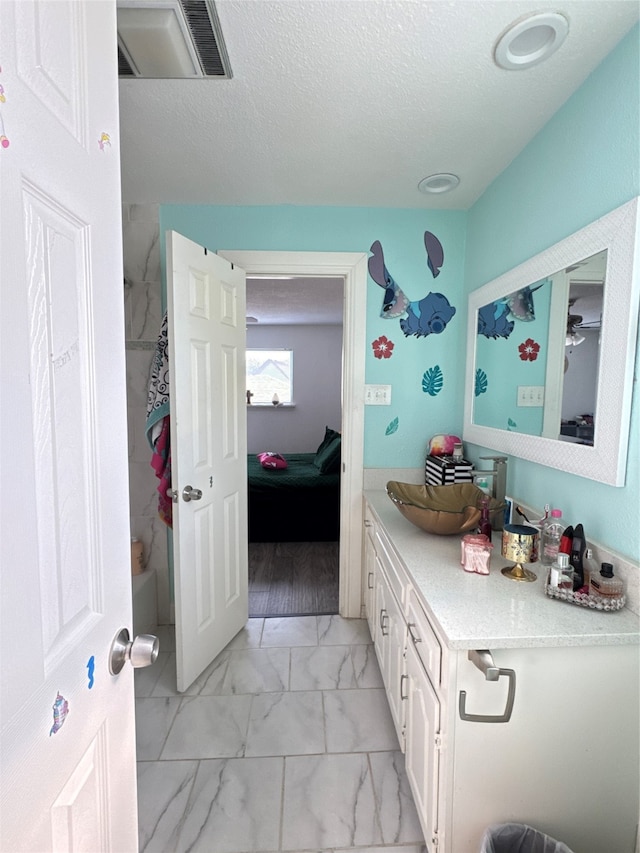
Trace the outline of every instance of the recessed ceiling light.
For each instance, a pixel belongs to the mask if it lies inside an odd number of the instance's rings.
[[[569,33],[569,22],[563,15],[553,12],[545,12],[532,15],[511,25],[498,39],[494,52],[494,58],[497,65],[507,70],[522,70],[540,63],[553,54],[563,43]]]
[[[417,185],[420,192],[435,194],[448,192],[458,186],[460,180],[458,176],[450,173],[437,173],[425,178]]]

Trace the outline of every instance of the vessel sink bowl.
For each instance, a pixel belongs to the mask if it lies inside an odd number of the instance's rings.
[[[478,526],[481,514],[482,499],[487,495],[473,483],[457,483],[439,486],[409,484],[390,480],[386,487],[387,494],[403,516],[417,527],[429,533],[440,535],[451,535],[464,533]],[[502,504],[491,497],[489,504],[492,522],[496,514],[500,514]]]

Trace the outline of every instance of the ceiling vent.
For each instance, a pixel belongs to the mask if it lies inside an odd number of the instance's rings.
[[[121,78],[177,78],[181,79],[212,78],[230,79],[232,74],[217,14],[212,0],[117,0],[118,53],[118,73]]]

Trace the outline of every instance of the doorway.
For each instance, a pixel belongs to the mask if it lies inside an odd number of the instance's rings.
[[[219,252],[221,256],[241,267],[249,274],[285,275],[334,278],[341,277],[344,282],[344,325],[342,410],[344,414],[342,428],[342,471],[340,489],[341,516],[340,521],[341,537],[339,559],[339,612],[343,617],[356,618],[360,616],[361,604],[361,551],[363,440],[363,395],[365,348],[365,314],[367,270],[365,253]],[[148,451],[143,448],[139,464],[145,472],[149,470]],[[170,610],[167,617],[161,618],[161,623],[174,622]],[[139,631],[149,630],[147,625],[139,625]],[[163,537],[164,531],[158,530],[158,535]]]
[[[338,614],[339,605],[339,572],[340,452],[344,293],[344,279],[338,278],[246,276],[246,403],[248,498],[248,617],[288,617]],[[279,457],[263,457],[266,452],[279,453]]]
[[[342,357],[342,466],[340,490],[339,599],[339,612],[342,617],[357,618],[361,616],[361,546],[364,404],[363,398],[365,353],[367,257],[365,253],[288,252],[268,251],[237,251],[219,250],[218,254],[244,270],[247,275],[344,278],[343,344]]]

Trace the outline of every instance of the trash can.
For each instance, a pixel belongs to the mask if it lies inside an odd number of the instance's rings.
[[[479,853],[572,853],[569,847],[547,835],[527,825],[512,823],[490,825],[485,831]]]

